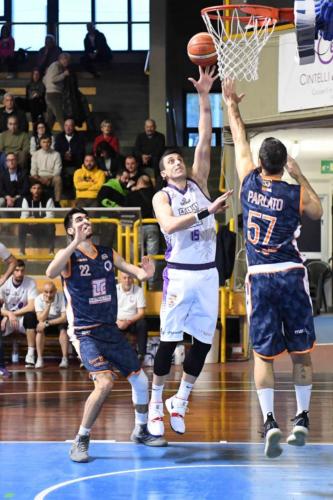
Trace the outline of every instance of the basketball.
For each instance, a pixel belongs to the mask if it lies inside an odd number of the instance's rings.
[[[205,67],[206,66],[210,66],[216,64],[217,60],[217,56],[213,39],[210,34],[205,32],[201,32],[193,36],[189,41],[187,47],[187,52],[190,59],[194,64]]]

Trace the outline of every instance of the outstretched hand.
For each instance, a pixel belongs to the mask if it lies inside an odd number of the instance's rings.
[[[139,280],[147,280],[153,277],[155,272],[155,262],[150,257],[146,256],[145,255],[142,259],[141,266],[141,276],[137,276]]]
[[[76,226],[74,240],[77,246],[84,241],[90,236],[91,230],[90,226],[84,221],[81,222],[83,223],[81,223]]]
[[[231,197],[233,193],[233,190],[229,190],[224,193],[224,194],[220,196],[213,202],[208,206],[208,210],[210,214],[222,213],[223,212],[230,206],[226,204],[226,202],[230,196]]]
[[[189,82],[190,80],[194,86],[199,94],[207,94],[209,93],[214,82],[218,77],[218,73],[214,75],[216,67],[214,66],[208,66],[204,68],[199,65],[199,77],[198,81],[193,78],[188,78]]]
[[[230,78],[226,78],[223,80],[222,87],[222,91],[223,99],[226,105],[231,105],[232,103],[239,104],[242,100],[245,95],[244,93],[238,95],[236,92],[236,81]]]

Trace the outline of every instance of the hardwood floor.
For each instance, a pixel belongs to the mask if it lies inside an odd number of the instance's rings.
[[[80,423],[84,402],[92,388],[92,384],[88,379],[87,373],[75,364],[68,370],[59,370],[57,365],[51,364],[42,370],[25,370],[23,366],[13,366],[13,378],[6,380],[0,379],[0,441],[19,440],[55,440],[63,441],[74,437]],[[186,418],[187,432],[183,437],[172,432],[167,424],[166,438],[171,441],[197,441],[216,442],[220,441],[241,442],[260,442],[261,414],[252,377],[252,362],[236,362],[224,365],[216,364],[206,365],[191,396],[189,410]],[[119,378],[112,393],[105,404],[93,430],[92,439],[107,440],[128,441],[134,422],[130,386],[125,379]],[[333,403],[333,375],[331,367],[331,356],[323,356],[324,361],[316,361],[311,408],[311,421],[310,442],[333,442],[333,427],[332,423]],[[286,437],[292,424],[290,420],[295,414],[296,407],[294,390],[287,360],[277,363],[275,404],[276,417],[281,429]],[[182,369],[174,366],[165,389],[165,396],[176,392]],[[146,371],[151,379],[152,371],[149,367]]]

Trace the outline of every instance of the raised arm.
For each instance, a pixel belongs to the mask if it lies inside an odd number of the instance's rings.
[[[173,233],[190,227],[201,219],[206,217],[212,214],[224,212],[228,207],[226,204],[227,199],[232,195],[232,190],[231,190],[218,197],[214,202],[208,204],[206,208],[197,213],[191,213],[184,215],[174,216],[171,208],[167,194],[162,191],[160,191],[154,195],[153,202],[153,208],[157,219],[162,230],[167,234],[173,234]]]
[[[130,275],[135,278],[141,281],[145,281],[154,276],[155,269],[155,265],[154,261],[147,256],[142,257],[142,267],[139,267],[130,263],[127,263],[117,252],[113,250],[113,258],[115,266],[120,270],[125,273]]]
[[[310,218],[314,220],[320,219],[322,217],[323,213],[322,205],[320,199],[306,178],[302,173],[300,167],[294,159],[288,155],[288,159],[287,163],[285,167],[291,177],[295,179],[296,181],[301,187],[302,192],[301,197],[301,208],[304,213]]]
[[[222,87],[223,98],[228,110],[229,125],[231,130],[233,140],[235,149],[236,167],[239,178],[241,182],[255,167],[252,156],[249,143],[246,136],[246,129],[239,110],[239,105],[245,94],[236,95],[235,82],[228,78],[224,80]]]
[[[214,81],[218,78],[218,74],[214,75],[215,67],[209,67],[203,68],[199,66],[200,77],[197,81],[193,78],[189,78],[198,92],[199,100],[199,123],[198,127],[199,131],[199,140],[195,150],[194,161],[192,171],[192,178],[198,183],[205,193],[208,196],[207,182],[210,170],[210,158],[211,146],[212,128],[211,105],[210,107],[209,93]]]

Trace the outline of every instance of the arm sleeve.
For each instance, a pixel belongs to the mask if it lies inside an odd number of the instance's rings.
[[[144,295],[143,290],[142,288],[138,286],[137,301],[137,308],[145,308],[146,306],[146,300]]]
[[[0,243],[0,258],[4,261],[5,261],[10,257],[11,253],[4,244]]]
[[[29,286],[28,291],[28,300],[33,299],[34,299],[38,296],[38,292],[37,288],[36,283],[32,280]]]
[[[38,312],[42,312],[43,310],[42,302],[41,298],[41,294],[39,295],[35,298],[34,304],[35,306],[35,311]]]
[[[28,218],[29,216],[29,206],[27,201],[26,198],[23,198],[22,203],[22,207],[21,218]]]
[[[38,175],[38,165],[37,156],[36,158],[37,150],[33,155],[32,153],[31,164],[30,176],[34,176]]]
[[[61,156],[59,152],[55,152],[57,153],[55,157],[55,164],[54,175],[58,175],[57,176],[61,175],[62,167],[62,165]]]
[[[55,208],[54,202],[52,198],[49,198],[46,205],[46,209],[47,209],[45,218],[52,218],[54,217],[54,213],[52,209]]]

